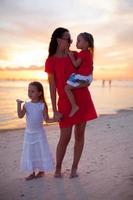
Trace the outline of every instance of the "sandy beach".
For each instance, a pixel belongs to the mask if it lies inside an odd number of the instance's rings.
[[[73,146],[74,141],[73,136],[68,148],[63,164],[63,178],[60,179],[52,177],[54,172],[48,173],[42,178],[36,180],[26,181],[25,180],[26,173],[20,173],[19,166],[22,148],[24,130],[14,130],[0,133],[0,200],[75,200],[133,200],[133,110],[122,110],[114,115],[104,115],[95,120],[88,123],[87,126],[85,138],[85,144],[84,149],[78,170],[79,176],[78,178],[70,179],[69,176],[72,162]],[[59,136],[59,130],[57,124],[52,126],[46,126],[46,130],[49,143],[54,156]]]

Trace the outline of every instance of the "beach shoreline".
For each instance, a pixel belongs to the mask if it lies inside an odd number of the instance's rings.
[[[133,111],[133,107],[129,107],[127,108],[116,110],[116,112],[107,114],[98,114],[98,118],[100,118],[106,116],[112,116],[116,115],[121,112],[128,112]],[[8,129],[10,128],[4,129],[0,129],[0,134],[8,132],[18,131],[22,131],[20,130],[24,131],[25,127],[20,127],[22,128],[12,128]],[[55,122],[55,123],[44,124],[44,127],[48,127],[51,126],[49,127],[53,126],[52,127],[56,126],[54,127],[58,126],[58,123]]]
[[[133,112],[132,108],[120,110],[115,114],[104,115],[87,123],[85,138],[85,144],[84,149],[78,169],[79,177],[71,180],[69,177],[72,161],[74,139],[74,135],[73,135],[68,147],[64,161],[62,170],[63,174],[63,178],[57,179],[53,177],[54,171],[50,173],[46,173],[45,177],[40,179],[29,181],[25,181],[25,177],[28,173],[20,172],[19,168],[23,139],[24,131],[23,129],[19,130],[7,131],[0,134],[0,196],[2,200],[30,200],[28,199],[37,200],[74,200],[72,199],[81,200],[132,200],[133,198],[133,146]],[[55,159],[55,153],[57,144],[59,137],[59,132],[58,125],[51,126],[45,126],[47,136],[51,150]]]
[[[102,115],[109,114],[114,114],[116,113],[118,109],[132,107],[133,98],[132,91],[133,85],[133,81],[122,81],[114,80],[110,86],[107,84],[103,87],[101,83],[101,80],[97,80],[93,82],[89,88],[93,102],[95,106],[97,113]],[[25,81],[0,81],[0,97],[1,95],[0,104],[0,132],[11,130],[20,129],[21,128],[25,128],[25,118],[21,119],[19,119],[17,115],[16,104],[16,99],[20,98],[24,100],[25,101],[29,101],[28,97],[27,96],[27,87],[29,83],[29,80]],[[49,110],[49,115],[52,116],[52,112],[51,101],[49,93],[49,86],[47,80],[44,85],[44,83],[42,83],[44,87],[45,95]],[[126,98],[129,97],[131,98]]]

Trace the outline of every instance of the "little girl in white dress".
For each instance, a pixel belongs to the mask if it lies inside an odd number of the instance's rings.
[[[29,84],[28,91],[28,95],[31,100],[30,102],[24,102],[26,103],[22,106],[23,101],[18,99],[17,102],[17,108],[18,116],[19,118],[23,118],[26,113],[26,127],[24,137],[23,148],[20,166],[22,170],[27,171],[31,173],[27,178],[26,176],[26,180],[30,180],[34,178],[44,177],[44,172],[46,172],[50,171],[54,169],[53,158],[51,153],[49,147],[43,124],[44,120],[49,123],[54,121],[55,120],[49,118],[48,113],[47,105],[44,98],[44,93],[42,84],[39,82],[32,82]],[[37,175],[36,171],[38,171]]]

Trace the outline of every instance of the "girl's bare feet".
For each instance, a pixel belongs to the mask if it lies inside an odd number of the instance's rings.
[[[69,115],[69,117],[72,117],[79,109],[80,108],[76,105],[74,106],[73,106]]]
[[[42,171],[38,172],[38,173],[35,177],[35,178],[39,178],[44,177],[44,174],[46,174]]]
[[[31,180],[35,178],[35,172],[34,172],[27,177],[26,176],[25,180],[29,181],[27,180]]]
[[[54,176],[56,178],[62,178],[61,169],[56,169]]]
[[[70,178],[74,178],[79,176],[77,173],[77,169],[72,169],[70,174]]]

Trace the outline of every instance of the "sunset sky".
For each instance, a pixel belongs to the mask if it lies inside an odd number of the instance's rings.
[[[22,66],[27,67],[31,65],[36,65],[40,66],[44,64],[47,54],[50,37],[55,28],[60,27],[65,27],[69,29],[73,40],[73,43],[71,49],[75,50],[76,37],[81,32],[89,32],[93,34],[95,41],[95,50],[94,65],[95,69],[94,74],[96,78],[104,78],[133,79],[133,0],[95,0],[91,1],[87,0],[36,0],[0,0],[0,68],[11,67],[18,67]]]

